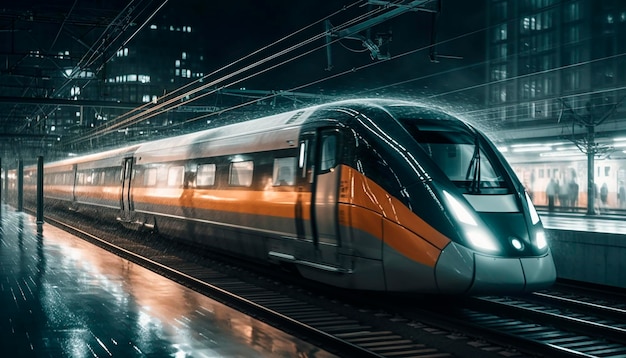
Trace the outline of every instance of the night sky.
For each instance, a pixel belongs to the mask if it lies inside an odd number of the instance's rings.
[[[437,53],[445,55],[457,56],[463,59],[441,58],[439,63],[430,62],[429,54],[433,16],[426,12],[408,12],[371,28],[370,38],[380,33],[391,35],[382,47],[383,53],[389,53],[391,60],[372,60],[360,40],[345,39],[331,45],[333,69],[328,70],[323,37],[305,46],[255,68],[248,75],[272,66],[276,68],[242,82],[237,86],[249,89],[270,90],[294,90],[299,92],[360,96],[380,95],[425,98],[435,95],[437,99],[447,103],[483,104],[484,88],[468,92],[463,89],[484,83],[485,29],[484,4],[462,0],[442,0],[442,8],[437,21]],[[62,18],[71,11],[74,19],[86,15],[91,22],[99,16],[113,18],[126,6],[132,5],[149,12],[166,2],[154,18],[168,18],[178,23],[192,25],[195,32],[200,34],[201,42],[197,45],[207,52],[207,73],[231,64],[261,48],[305,28],[295,36],[231,67],[228,72],[267,58],[280,51],[308,40],[324,31],[324,23],[315,23],[335,13],[329,19],[333,26],[339,26],[366,13],[368,9],[367,1],[341,0],[330,1],[308,0],[240,0],[218,1],[188,0],[134,0],[57,0],[53,2],[38,0],[24,0],[17,2],[0,0],[0,16],[4,9],[20,9],[42,14],[57,14],[57,19]],[[49,47],[59,26],[51,24],[48,39],[39,41],[44,49]],[[74,41],[63,32],[56,45],[63,41]],[[280,62],[292,59],[297,56],[303,56],[279,66]],[[105,24],[93,32],[102,31]],[[139,42],[141,35],[132,40]]]
[[[384,48],[393,59],[386,61],[372,60],[360,41],[347,39],[332,45],[332,70],[327,70],[326,51],[322,48],[267,73],[245,82],[244,87],[267,90],[285,90],[295,88],[354,69],[357,70],[298,90],[304,92],[372,95],[378,93],[417,96],[429,96],[472,86],[484,82],[484,68],[481,64],[484,59],[485,27],[484,8],[475,6],[464,0],[442,0],[442,10],[437,19],[437,53],[445,55],[459,56],[463,59],[441,58],[439,63],[430,62],[429,56],[432,16],[425,12],[408,12],[371,29],[371,36],[377,33],[391,33],[391,40]],[[346,7],[347,9],[329,18],[334,27],[367,12],[367,5],[350,7],[355,1],[288,1],[284,0],[266,1],[242,0],[218,2],[194,1],[172,2],[162,11],[173,16],[191,16],[206,36],[206,45],[209,49],[211,66],[219,68],[320,20]],[[287,41],[265,51],[254,58],[258,60],[319,34],[325,29],[320,22]],[[446,102],[459,102],[480,103],[484,90],[470,92],[464,91],[439,98]],[[301,49],[296,50],[266,65],[260,69],[322,46],[324,42],[320,39]],[[186,11],[182,10],[185,2],[189,3]],[[404,56],[400,55],[411,51],[415,52]],[[407,81],[404,85],[392,85]]]

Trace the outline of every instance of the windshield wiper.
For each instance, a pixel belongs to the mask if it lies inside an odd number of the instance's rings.
[[[474,152],[466,173],[466,180],[469,180],[471,175],[471,182],[467,190],[471,193],[480,193],[480,152],[479,137],[477,133],[475,136],[474,148]]]

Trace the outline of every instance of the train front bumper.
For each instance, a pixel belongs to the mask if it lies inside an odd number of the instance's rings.
[[[502,293],[500,294],[531,292],[549,287],[556,281],[556,269],[550,252],[543,256],[536,257],[506,258],[479,254],[453,242],[443,250],[436,266],[436,280],[440,293],[456,293],[479,294]]]

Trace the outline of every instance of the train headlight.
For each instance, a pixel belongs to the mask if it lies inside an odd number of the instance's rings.
[[[474,248],[489,252],[494,252],[498,250],[498,246],[490,233],[486,230],[478,225],[477,221],[469,209],[452,195],[444,190],[443,193],[449,205],[448,205],[455,218],[462,224],[464,230],[465,236]]]
[[[477,225],[476,221],[470,211],[453,196],[444,190],[443,193],[447,200],[452,211],[455,216],[460,222],[474,226],[478,226]]]
[[[465,231],[466,236],[469,240],[472,245],[473,246],[478,249],[482,249],[483,251],[494,252],[498,250],[498,248],[495,243],[490,234],[485,230],[481,230],[476,228],[474,229],[469,229]]]
[[[538,249],[542,249],[546,247],[547,246],[547,242],[546,238],[545,233],[543,230],[539,230],[536,234],[536,244]]]

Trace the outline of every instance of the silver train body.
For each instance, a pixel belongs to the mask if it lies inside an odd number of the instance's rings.
[[[345,288],[362,290],[448,294],[519,293],[548,288],[556,279],[555,267],[539,216],[513,171],[486,136],[467,123],[444,112],[410,102],[391,100],[351,100],[326,104],[170,138],[45,164],[44,202],[96,215],[103,220],[117,221],[128,227],[148,230],[259,261],[293,266],[306,278]],[[26,200],[34,199],[36,167],[24,169]]]

